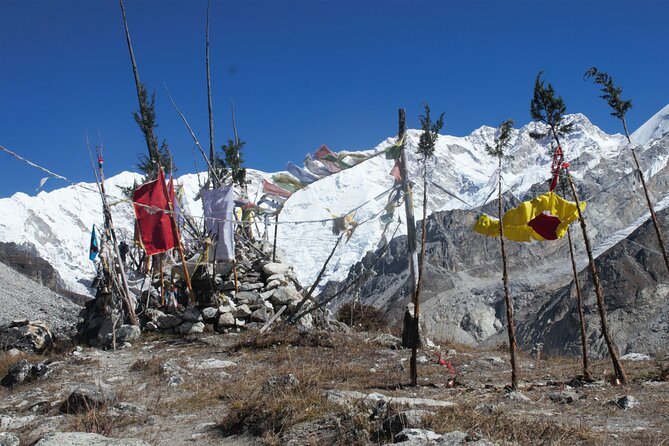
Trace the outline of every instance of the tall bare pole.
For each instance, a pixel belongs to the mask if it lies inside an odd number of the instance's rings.
[[[411,386],[417,386],[417,350],[419,342],[419,305],[417,291],[417,281],[418,259],[416,248],[416,227],[414,213],[413,195],[412,186],[408,178],[407,157],[405,148],[404,139],[406,132],[406,114],[405,109],[399,108],[399,122],[398,139],[401,143],[400,166],[399,165],[405,204],[405,209],[407,224],[408,251],[410,256],[409,262],[410,270],[409,282],[414,310],[414,314],[412,322],[413,333],[411,345],[412,351],[410,362],[410,370]]]
[[[131,41],[127,19],[123,2],[123,0],[119,0],[123,18],[126,38],[130,56],[134,77],[139,106],[139,111],[141,119],[144,121],[146,117],[141,97],[142,86],[139,77],[137,66]],[[148,129],[148,133],[145,133],[145,137],[149,153],[149,157],[152,161],[157,159],[157,141],[152,129]]]
[[[210,154],[209,158],[214,165],[215,159],[214,130],[213,111],[212,103],[211,84],[209,54],[209,28],[210,6],[210,2],[208,1],[207,6],[206,29],[206,69],[207,87],[208,103],[209,125]],[[209,166],[210,170],[209,175],[213,188],[216,188],[220,186],[220,182],[215,175],[214,168],[211,164]]]
[[[590,369],[589,362],[588,344],[587,343],[585,317],[583,307],[583,303],[578,276],[577,266],[575,260],[571,235],[569,226],[567,232],[571,262],[574,280],[574,284],[576,289],[577,306],[579,317],[582,351],[583,377],[584,381],[592,381],[593,379]]]

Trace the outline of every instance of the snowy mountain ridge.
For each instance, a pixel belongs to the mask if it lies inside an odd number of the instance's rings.
[[[336,237],[331,230],[331,222],[312,222],[345,214],[356,208],[355,220],[360,223],[349,242],[339,247],[323,281],[340,280],[346,276],[351,265],[360,260],[367,251],[375,249],[382,238],[383,226],[378,217],[388,202],[386,193],[393,187],[393,179],[389,174],[394,162],[381,154],[351,168],[326,177],[296,192],[287,201],[279,219],[278,247],[284,260],[293,266],[301,283],[311,284],[335,243]],[[71,290],[83,294],[91,293],[87,287],[94,273],[93,263],[88,260],[88,248],[92,224],[102,225],[100,199],[94,183],[82,183],[32,197],[21,193],[0,200],[0,211],[5,217],[0,223],[0,241],[34,246],[39,254],[53,265]],[[492,144],[497,129],[484,126],[464,137],[441,135],[437,141],[435,156],[428,170],[428,178],[436,185],[429,188],[429,211],[476,208],[489,200],[496,186],[494,180],[498,161],[485,153],[485,145]],[[503,186],[520,198],[534,185],[549,180],[551,160],[549,155],[550,139],[535,141],[529,134],[542,129],[539,123],[531,123],[513,131],[509,154],[514,157],[503,169]],[[619,156],[626,146],[626,140],[621,134],[608,135],[590,122],[583,114],[573,114],[567,118],[574,123],[574,131],[562,140],[566,160],[581,160],[571,168],[576,179],[589,169],[596,169],[601,161]],[[106,184],[118,238],[131,241],[134,228],[132,207],[123,198],[119,187],[130,186],[141,177],[137,173],[124,172],[107,179]],[[406,140],[410,174],[414,184],[414,200],[416,216],[420,219],[422,204],[422,167],[416,154],[420,130],[408,130]],[[196,198],[203,175],[187,174],[177,180],[184,186],[188,212],[197,218],[202,216],[201,204]],[[269,173],[249,170],[250,184],[248,188],[252,201],[260,196],[262,179],[272,177]],[[667,122],[656,115],[634,134],[653,135],[651,120],[663,125]],[[365,153],[378,153],[396,142],[392,136]],[[655,159],[650,175],[666,166],[668,156],[664,154]],[[404,221],[404,209],[396,209],[395,218]],[[406,232],[403,223],[398,230],[398,235]],[[626,175],[630,168],[615,175]],[[669,105],[664,110],[669,115]]]

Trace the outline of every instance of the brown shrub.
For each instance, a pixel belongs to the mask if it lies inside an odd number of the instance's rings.
[[[357,330],[366,331],[385,331],[388,327],[388,321],[384,312],[376,307],[353,302],[354,303],[347,303],[341,306],[337,314],[337,320],[344,323]]]

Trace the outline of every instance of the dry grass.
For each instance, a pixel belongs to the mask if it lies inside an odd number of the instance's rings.
[[[376,307],[353,302],[354,303],[347,303],[341,306],[337,314],[337,320],[344,323],[358,331],[365,331],[369,332],[384,331],[388,328],[388,321],[385,313]]]

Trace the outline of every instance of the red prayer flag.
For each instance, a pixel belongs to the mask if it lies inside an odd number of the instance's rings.
[[[318,160],[321,160],[328,156],[332,156],[336,155],[327,147],[328,146],[324,144],[319,147],[319,148],[314,154],[314,158]]]
[[[284,198],[288,198],[291,196],[291,192],[288,191],[279,186],[272,183],[266,180],[263,180],[263,192],[274,195]]]
[[[165,212],[170,209],[167,199],[168,193],[165,183],[164,175],[161,169],[156,180],[143,184],[133,192],[133,207],[135,212],[140,240],[147,254],[152,255],[172,249],[177,245],[171,215]],[[173,200],[173,191],[171,195]]]

